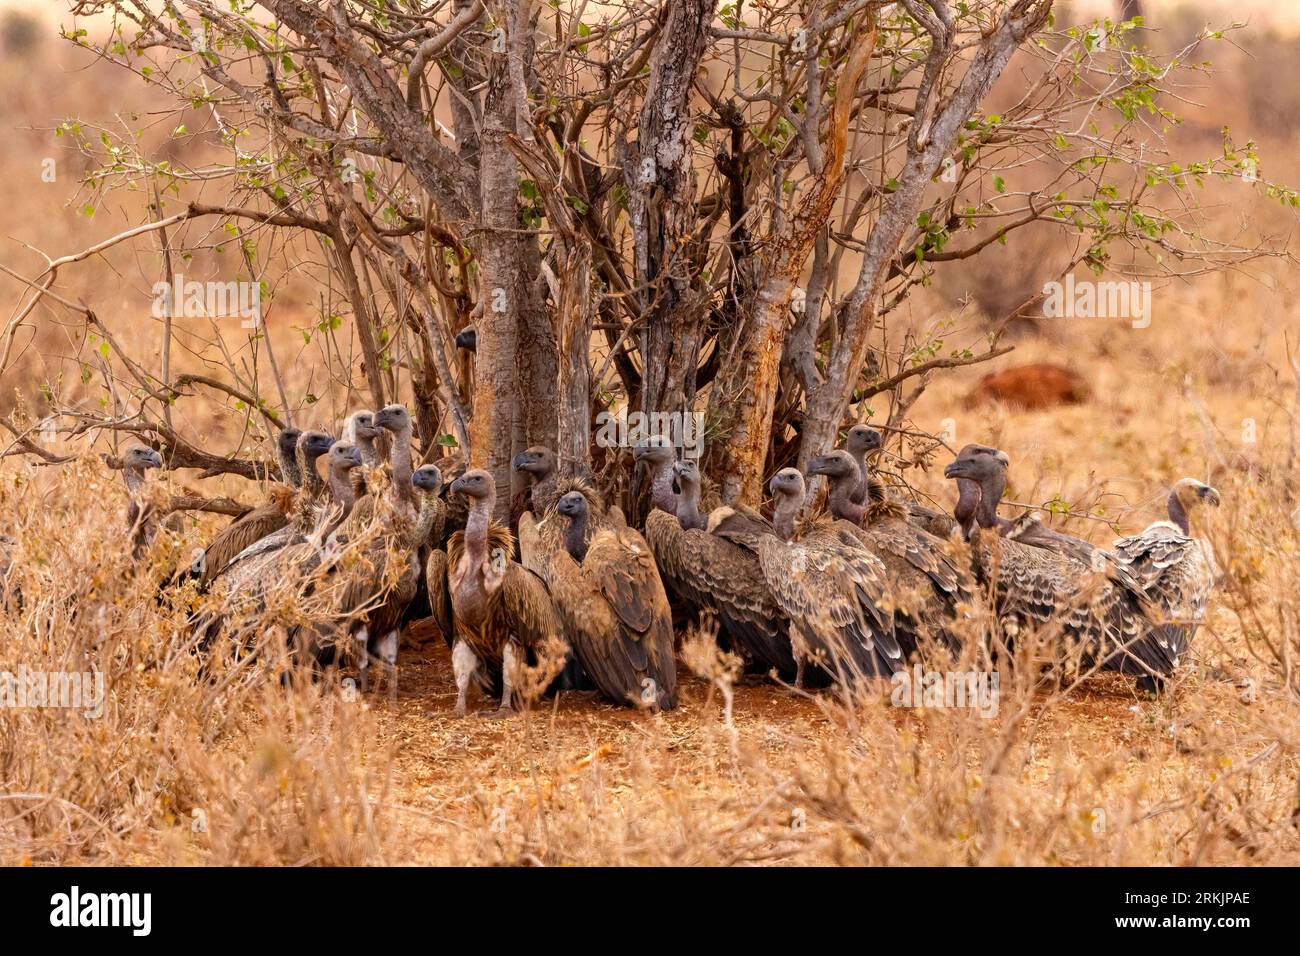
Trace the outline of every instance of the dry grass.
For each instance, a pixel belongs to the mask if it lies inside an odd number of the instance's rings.
[[[851,709],[753,681],[683,677],[679,710],[647,717],[571,694],[504,723],[454,717],[449,657],[440,644],[404,653],[399,699],[355,699],[337,672],[282,684],[276,659],[200,672],[180,611],[155,602],[156,581],[219,525],[209,517],[155,543],[147,566],[133,568],[122,530],[126,492],[88,447],[79,463],[54,469],[0,462],[0,530],[16,539],[14,582],[23,596],[0,610],[0,671],[100,670],[109,700],[99,719],[66,710],[0,708],[0,863],[367,864],[383,863],[546,864],[1293,864],[1300,860],[1300,626],[1295,595],[1300,593],[1300,490],[1294,482],[1297,407],[1282,333],[1297,326],[1293,273],[1281,268],[1158,290],[1153,325],[1143,331],[1084,321],[1044,330],[996,366],[1042,359],[1077,363],[1096,387],[1091,403],[1047,412],[965,411],[962,398],[985,367],[937,380],[911,413],[920,426],[936,431],[953,417],[957,440],[996,443],[1013,455],[1011,498],[1096,510],[1126,533],[1157,517],[1164,487],[1183,473],[1211,478],[1225,498],[1212,538],[1225,576],[1173,692],[1158,701],[1137,696],[1129,680],[1100,674],[1065,692],[1008,679],[992,720],[961,710],[892,708],[885,694],[864,696]],[[36,189],[46,133],[0,142],[0,163],[33,181],[0,208],[2,230],[64,253],[122,227],[131,211],[87,222],[65,207],[74,185]],[[156,263],[121,251],[68,277],[141,348],[154,332],[143,318]],[[55,87],[19,82],[5,108],[16,126],[71,115],[107,74],[96,71]],[[1267,202],[1211,195],[1211,216],[1268,235],[1290,225]],[[950,319],[963,282],[981,281],[973,268],[916,295],[902,318],[921,328],[937,314]],[[34,406],[37,381],[61,371],[55,346],[5,386],[5,398]],[[1270,178],[1300,180],[1287,140],[1263,141]],[[210,404],[201,430],[243,448],[232,420]],[[946,506],[952,494],[935,471],[906,476]],[[1114,532],[1099,521],[1069,520],[1068,529],[1104,542]],[[231,480],[203,484],[255,501],[258,492]],[[1239,100],[1229,88],[1209,97],[1230,112]],[[47,345],[77,331],[52,325],[43,330]],[[958,323],[979,328],[975,309],[957,312]]]

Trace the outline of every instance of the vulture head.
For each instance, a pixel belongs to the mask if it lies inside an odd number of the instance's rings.
[[[672,470],[675,488],[680,494],[690,496],[698,494],[701,484],[701,478],[697,461],[691,459],[686,459],[674,463]]]
[[[879,431],[864,424],[852,426],[848,433],[845,446],[848,452],[855,456],[868,455],[883,448],[883,437]]]
[[[859,470],[857,463],[849,450],[836,450],[809,460],[808,471],[810,475],[818,475],[827,477],[834,483],[850,479],[857,481]]]
[[[443,479],[440,469],[436,465],[428,464],[420,467],[413,472],[411,478],[411,484],[417,491],[429,493],[434,496],[438,495],[442,489]]]
[[[124,471],[130,471],[139,474],[150,468],[162,468],[163,464],[162,458],[157,451],[141,444],[131,444],[122,456],[122,466]]]
[[[588,511],[588,503],[586,498],[581,492],[573,491],[560,498],[556,507],[559,514],[569,518],[576,519],[585,516]]]
[[[282,457],[292,459],[295,453],[298,441],[302,434],[301,430],[291,427],[287,427],[280,432],[277,441],[277,447]]]
[[[968,538],[976,519],[982,527],[1006,529],[1011,523],[999,521],[996,511],[1006,484],[1006,473],[1009,466],[1009,457],[1003,452],[990,446],[972,444],[964,447],[958,454],[957,458],[945,468],[944,477],[958,481],[959,501],[954,510],[954,516]]]
[[[372,441],[380,436],[380,430],[375,421],[375,414],[368,410],[359,410],[351,415],[349,419],[351,434],[354,440],[359,439]]]
[[[1189,477],[1185,477],[1176,482],[1172,490],[1186,510],[1190,510],[1201,505],[1216,507],[1221,506],[1221,498],[1218,490],[1196,479]]]
[[[541,481],[550,475],[555,469],[555,453],[545,446],[534,446],[521,452],[514,457],[512,464],[515,471],[527,473],[532,476],[534,481]]]
[[[676,451],[669,439],[661,435],[655,435],[636,445],[633,450],[634,461],[638,464],[645,463],[651,467],[656,468],[674,462],[676,458]]]
[[[311,430],[300,433],[297,446],[302,450],[303,456],[309,463],[313,462],[322,455],[328,453],[335,442],[332,436],[323,431]]]
[[[482,469],[475,469],[467,472],[453,482],[449,489],[451,494],[463,495],[475,502],[495,496],[495,488],[493,479],[490,473]]]
[[[471,352],[476,352],[477,343],[476,336],[476,331],[474,327],[470,326],[463,329],[457,333],[454,339],[454,343],[457,348]]]
[[[360,451],[356,446],[347,442],[339,441],[332,443],[328,450],[328,464],[331,471],[347,471],[362,464],[362,459]]]
[[[780,469],[769,482],[769,489],[776,499],[788,500],[793,499],[801,503],[805,493],[805,485],[803,475],[794,467]]]
[[[393,404],[387,406],[375,413],[373,423],[378,428],[385,429],[396,434],[409,432],[412,428],[412,421],[408,410],[402,404]]]

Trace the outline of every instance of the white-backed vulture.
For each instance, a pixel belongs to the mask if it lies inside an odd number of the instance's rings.
[[[542,577],[583,670],[609,700],[619,704],[660,709],[674,709],[677,699],[672,612],[656,566],[644,538],[633,529],[592,522],[604,512],[603,502],[591,486],[581,482],[579,488],[563,494],[549,515],[539,522],[532,512],[525,512],[518,521],[522,564]]]
[[[696,463],[689,461],[668,465],[681,493],[672,493],[675,513],[666,512],[658,504],[664,497],[655,497],[656,505],[647,516],[644,533],[665,585],[679,601],[716,619],[731,647],[767,671],[776,670],[784,680],[795,679],[799,669],[793,653],[788,620],[764,579],[757,553],[707,531],[708,521],[698,512],[699,483]],[[753,521],[764,523],[762,517],[743,509],[728,509],[727,516],[750,513]]]
[[[374,424],[390,433],[392,445],[389,456],[392,487],[396,495],[413,511],[415,507],[410,479],[413,469],[412,441],[414,429],[411,417],[404,405],[392,403],[375,413]]]
[[[512,501],[511,520],[516,525],[521,514],[530,511],[540,518],[553,509],[559,496],[557,490],[559,478],[556,472],[556,458],[554,452],[546,446],[533,446],[517,454],[512,461],[513,470],[529,476],[529,487]]]
[[[510,558],[515,546],[510,530],[490,520],[497,493],[489,472],[475,468],[452,482],[451,493],[467,496],[470,503],[465,529],[452,535],[448,542],[447,578],[455,638],[452,657],[458,694],[455,712],[464,715],[469,682],[474,678],[487,693],[501,686],[500,716],[513,711],[513,694],[529,649],[562,635],[562,626],[542,579]]]
[[[1155,521],[1139,534],[1116,540],[1111,548],[1115,558],[1123,563],[1156,607],[1150,614],[1155,623],[1144,640],[1151,642],[1168,660],[1169,673],[1176,668],[1203,618],[1206,603],[1215,583],[1217,571],[1213,550],[1207,538],[1195,535],[1192,518],[1205,506],[1219,507],[1221,499],[1217,490],[1193,478],[1182,478],[1173,485],[1167,501],[1168,521]],[[1146,689],[1160,689],[1158,680],[1140,681]]]
[[[658,508],[669,514],[676,514],[678,497],[674,467],[678,459],[677,451],[667,436],[655,435],[636,445],[633,450],[634,461],[637,467],[645,467],[650,471],[651,479],[650,494],[652,507]],[[716,490],[704,475],[700,475],[699,507],[706,514],[721,506],[721,501]]]
[[[958,642],[945,625],[958,615],[961,603],[969,604],[971,596],[965,572],[947,551],[943,542],[907,520],[906,508],[891,498],[878,478],[871,474],[863,484],[859,479],[857,459],[845,449],[811,459],[808,473],[827,477],[830,486],[826,504],[834,518],[843,519],[865,546],[883,562],[888,574],[889,605],[894,609],[896,634],[908,656],[917,650],[921,634],[927,630],[955,651]],[[852,494],[858,487],[866,487],[864,502],[854,502]]]
[[[945,469],[945,477],[970,480],[978,487],[977,528],[970,531],[972,560],[976,578],[993,592],[1000,618],[1013,620],[1018,627],[1059,628],[1067,651],[1079,649],[1081,666],[1099,665],[1107,669],[1155,678],[1170,673],[1170,662],[1145,635],[1150,623],[1144,614],[1148,603],[1124,567],[1111,564],[1098,571],[1067,556],[1004,538],[996,509],[1006,482],[1007,456],[978,448],[967,455],[966,450]]]
[[[819,517],[798,521],[807,496],[803,475],[792,467],[778,471],[768,485],[776,501],[770,533],[751,516],[721,508],[710,517],[710,530],[756,552],[766,582],[791,624],[791,635],[801,669],[810,661],[841,681],[853,684],[865,678],[888,677],[904,665],[903,652],[893,633],[892,616],[886,608],[887,572],[881,561],[858,541],[845,522]]]
[[[341,610],[349,619],[349,630],[356,645],[361,692],[367,691],[371,656],[377,657],[389,672],[389,694],[395,697],[397,690],[397,657],[399,630],[406,608],[417,595],[422,570],[418,549],[433,536],[440,535],[445,503],[438,497],[442,487],[442,475],[435,465],[426,465],[414,470],[410,480],[419,508],[413,522],[405,512],[393,511],[391,524],[366,545],[366,568],[350,571],[351,578],[343,593]]]
[[[366,409],[361,409],[350,414],[344,424],[342,440],[355,445],[361,454],[363,466],[374,467],[382,463],[382,459],[375,442],[381,435],[381,430],[375,423],[375,413]]]
[[[197,575],[200,591],[205,590],[236,556],[256,542],[286,527],[292,518],[292,494],[272,489],[266,503],[237,518],[220,531],[200,553],[191,568]],[[295,429],[286,429],[280,436],[277,444],[282,472],[300,484],[303,474],[300,467],[306,467],[315,475],[319,457],[328,452],[333,440],[324,432],[296,433]],[[302,463],[297,456],[300,447]]]
[[[142,444],[134,443],[127,447],[121,457],[123,479],[128,491],[129,500],[126,516],[128,536],[132,546],[132,556],[136,559],[142,557],[156,531],[156,523],[154,509],[144,501],[143,493],[147,469],[162,468],[163,462],[158,452]]]

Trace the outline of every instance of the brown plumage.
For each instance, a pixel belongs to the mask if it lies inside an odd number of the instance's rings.
[[[1139,534],[1116,540],[1111,548],[1115,558],[1127,568],[1153,606],[1149,614],[1155,624],[1143,639],[1168,666],[1162,675],[1173,671],[1187,650],[1199,624],[1203,620],[1206,603],[1215,583],[1217,568],[1212,547],[1204,536],[1196,536],[1191,518],[1204,506],[1219,507],[1221,498],[1217,490],[1193,478],[1183,478],[1172,487],[1167,504],[1169,520],[1154,522]]]
[[[677,510],[678,492],[675,488],[674,465],[678,462],[677,451],[666,436],[656,435],[637,445],[633,450],[635,464],[649,468],[651,481],[650,494],[652,507],[658,508],[669,514],[675,514]],[[699,475],[699,509],[706,515],[722,505],[719,495],[706,476]]]
[[[544,579],[566,633],[583,668],[605,696],[616,703],[663,709],[675,708],[677,701],[672,614],[660,576],[645,540],[638,532],[624,527],[594,525],[592,515],[604,515],[603,502],[590,485],[583,484],[582,490],[570,490],[560,497],[553,512],[539,523],[529,511],[521,516],[519,527],[522,562]]]
[[[419,508],[415,518],[400,510],[393,511],[391,525],[377,533],[363,547],[363,567],[350,571],[339,611],[348,618],[348,629],[355,643],[359,659],[360,688],[363,693],[367,690],[371,656],[377,656],[389,672],[389,694],[395,697],[397,689],[397,655],[400,624],[407,607],[417,596],[422,571],[418,549],[428,541],[435,525],[440,525],[445,503],[438,497],[442,484],[441,474],[435,466],[423,466],[413,472],[410,480]]]
[[[295,492],[284,485],[273,485],[267,490],[268,501],[233,521],[218,533],[198,557],[195,565],[200,589],[205,591],[212,581],[230,562],[234,557],[254,543],[288,525],[295,511]]]
[[[676,496],[676,514],[664,511],[657,505],[646,518],[645,537],[665,585],[680,602],[715,618],[732,647],[767,670],[776,670],[783,679],[794,679],[798,670],[791,643],[788,619],[765,582],[757,553],[709,532],[707,520],[698,512],[698,469],[690,462],[668,466],[677,472],[681,494]],[[753,519],[762,522],[763,518],[749,513]]]
[[[908,521],[906,508],[891,498],[877,477],[869,474],[866,482],[861,482],[856,458],[845,448],[810,460],[809,474],[826,476],[831,486],[826,503],[834,517],[845,520],[853,534],[882,561],[887,571],[889,603],[894,610],[897,635],[909,655],[922,646],[921,636],[928,631],[953,650],[958,642],[945,624],[957,616],[960,606],[971,602],[965,573],[944,546],[944,542]],[[851,495],[860,487],[865,487],[864,502],[854,502]]]
[[[465,530],[454,533],[448,541],[448,586],[455,636],[453,665],[458,691],[457,714],[465,713],[469,680],[476,679],[485,690],[501,685],[500,713],[509,713],[513,706],[512,696],[529,649],[562,635],[562,626],[543,580],[511,559],[514,543],[509,530],[489,520],[497,494],[490,473],[475,468],[452,483],[451,493],[467,495],[471,502]]]
[[[996,511],[1006,480],[1007,456],[988,454],[986,449],[978,448],[969,452],[965,449],[945,471],[945,476],[975,483],[980,494],[975,514],[979,527],[970,530],[972,565],[976,578],[992,591],[1000,619],[1014,623],[1013,631],[1023,627],[1059,633],[1062,657],[1076,656],[1079,666],[1097,666],[1152,678],[1169,671],[1169,661],[1144,636],[1150,623],[1145,616],[1146,601],[1124,568],[1110,566],[1098,571],[1069,557],[1045,549],[1032,547],[1003,537]]]
[[[903,665],[903,652],[893,632],[892,616],[886,603],[887,576],[884,564],[858,541],[848,523],[820,515],[797,520],[807,496],[803,475],[794,467],[779,470],[769,484],[775,500],[772,534],[749,517],[740,516],[741,534],[729,529],[738,522],[725,506],[709,517],[711,530],[757,552],[765,580],[791,622],[791,637],[796,641],[796,660],[815,663],[844,683],[891,675]]]

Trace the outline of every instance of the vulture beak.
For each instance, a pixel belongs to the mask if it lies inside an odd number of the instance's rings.
[[[950,479],[960,477],[966,477],[966,462],[958,458],[944,468],[944,477]]]
[[[824,456],[819,456],[809,460],[808,471],[809,475],[825,475],[829,466],[829,459]]]
[[[148,457],[149,467],[159,468],[163,468],[163,462],[159,453],[155,450],[150,450]]]
[[[454,341],[455,347],[471,352],[476,352],[476,330],[472,327],[467,327],[456,334]]]
[[[512,467],[514,471],[523,471],[528,460],[526,452],[521,452],[512,459]]]
[[[1202,485],[1197,492],[1199,498],[1206,504],[1218,508],[1221,504],[1221,498],[1217,489],[1207,485]]]

